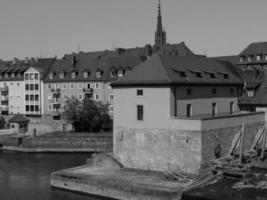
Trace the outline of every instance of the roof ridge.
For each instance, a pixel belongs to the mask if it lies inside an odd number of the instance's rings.
[[[172,82],[169,76],[169,74],[168,74],[166,69],[162,62],[161,57],[160,55],[156,54],[157,55],[161,65],[163,67],[164,71],[167,76],[168,81],[171,83]]]

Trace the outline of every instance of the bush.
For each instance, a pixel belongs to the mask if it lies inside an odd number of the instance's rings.
[[[79,101],[79,100],[75,98],[71,98],[66,101],[62,115],[67,120],[72,124],[76,132],[90,132],[111,131],[112,129],[112,120],[109,115],[108,112],[108,104],[103,104],[105,103],[93,101],[89,99],[84,99],[83,101]]]

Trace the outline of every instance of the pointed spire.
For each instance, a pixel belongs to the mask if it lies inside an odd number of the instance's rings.
[[[160,31],[158,32],[162,31],[162,23],[161,8],[161,1],[159,0],[158,5],[158,10],[157,25],[157,31]]]
[[[161,9],[161,0],[159,0],[158,3],[158,9],[157,24],[157,28],[155,34],[155,45],[154,45],[157,50],[166,44],[166,34],[165,30],[163,30],[162,22]]]

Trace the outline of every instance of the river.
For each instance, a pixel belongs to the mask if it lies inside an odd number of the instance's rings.
[[[0,200],[86,200],[103,200],[103,198],[89,196],[56,189],[52,189],[50,186],[50,174],[51,172],[66,168],[74,167],[85,163],[86,159],[91,156],[88,154],[62,154],[58,153],[54,154],[50,153],[42,154],[30,154],[10,152],[2,152],[0,155]]]

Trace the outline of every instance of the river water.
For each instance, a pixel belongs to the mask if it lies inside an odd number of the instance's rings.
[[[0,155],[0,200],[86,200],[103,200],[103,198],[89,196],[70,192],[56,189],[50,189],[50,173],[54,171],[60,170],[66,168],[74,167],[85,163],[86,159],[91,156],[88,154],[51,154],[30,154],[10,152],[2,152]]]

